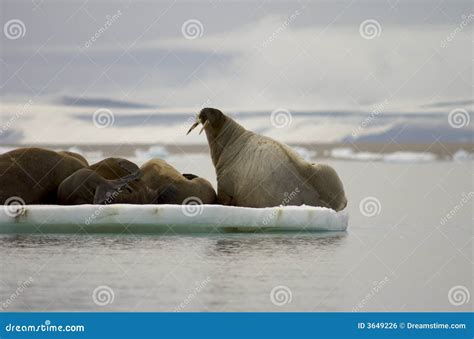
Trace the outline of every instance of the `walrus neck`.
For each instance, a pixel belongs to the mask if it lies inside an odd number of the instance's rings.
[[[248,133],[250,137],[251,132],[248,131],[238,123],[231,119],[227,119],[224,123],[217,134],[214,134],[213,131],[207,131],[206,129],[206,134],[210,148],[211,156],[214,165],[216,168],[218,163],[224,149],[229,146],[237,140],[243,138],[244,138]]]

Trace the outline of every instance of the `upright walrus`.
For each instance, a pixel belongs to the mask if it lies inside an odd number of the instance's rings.
[[[334,169],[327,165],[308,163],[289,147],[270,138],[256,134],[246,129],[217,109],[211,108],[203,108],[199,114],[196,121],[187,133],[189,133],[201,123],[208,139],[212,160],[216,170],[218,187],[217,198],[219,204],[252,207],[269,207],[283,205],[306,205],[327,207],[338,211],[344,209],[347,203],[342,183]]]
[[[0,155],[0,203],[3,204],[10,198],[20,198],[27,204],[57,204],[57,188],[63,180],[75,172],[87,166],[87,161],[80,155],[70,152],[57,152],[45,149],[37,148],[20,148]]]

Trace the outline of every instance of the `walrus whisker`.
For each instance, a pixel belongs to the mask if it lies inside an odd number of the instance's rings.
[[[209,120],[206,120],[202,127],[202,128],[199,133],[199,135],[204,131],[205,127],[209,124]]]
[[[186,134],[187,135],[200,124],[200,121],[196,121],[190,128]]]

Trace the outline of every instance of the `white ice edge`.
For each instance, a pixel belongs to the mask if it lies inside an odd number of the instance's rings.
[[[69,206],[43,205],[15,206],[4,206],[0,211],[0,233],[63,233],[80,231],[114,233],[126,230],[133,233],[178,231],[194,232],[225,231],[231,229],[239,231],[261,230],[266,231],[345,231],[348,225],[348,211],[337,212],[333,210],[321,207],[303,206],[286,206],[267,208],[251,208],[216,205],[139,205],[115,204],[113,205],[91,205]]]

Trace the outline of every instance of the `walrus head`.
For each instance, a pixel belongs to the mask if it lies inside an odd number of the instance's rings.
[[[196,121],[187,132],[187,135],[200,124],[202,124],[202,128],[200,132],[205,131],[209,144],[214,165],[216,165],[224,148],[235,140],[241,137],[245,133],[250,134],[245,129],[231,118],[227,116],[219,110],[215,108],[203,108],[197,116]]]
[[[219,110],[214,108],[203,108],[197,116],[195,122],[188,131],[187,134],[188,134],[200,124],[203,126],[199,134],[201,134],[204,130],[208,133],[218,133],[224,125],[228,118]]]

